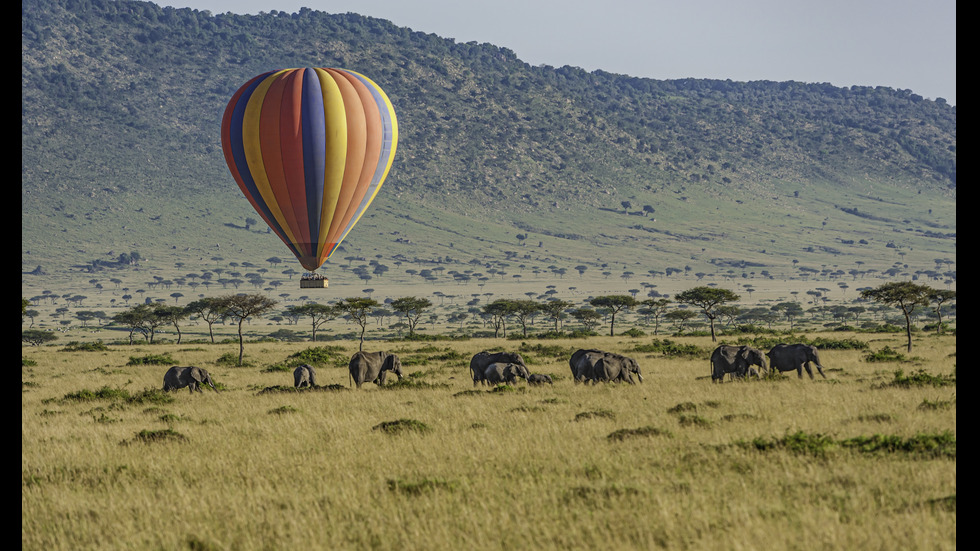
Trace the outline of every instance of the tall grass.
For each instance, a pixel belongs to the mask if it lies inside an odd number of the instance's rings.
[[[519,382],[508,393],[472,386],[467,358],[483,349],[517,349],[521,343],[490,339],[434,343],[391,342],[386,348],[417,360],[403,368],[417,384],[349,390],[344,367],[318,367],[318,383],[336,391],[260,392],[265,388],[292,385],[291,372],[267,369],[308,348],[308,343],[261,343],[248,348],[253,366],[238,368],[214,363],[234,345],[154,346],[151,352],[171,355],[179,364],[206,367],[223,392],[159,394],[166,366],[127,365],[134,349],[117,345],[97,354],[46,347],[23,350],[35,363],[22,368],[22,547],[26,549],[583,549],[723,549],[800,548],[955,549],[956,456],[913,452],[924,445],[955,445],[955,386],[890,385],[898,368],[944,377],[955,373],[955,337],[917,342],[915,366],[868,362],[860,349],[821,351],[828,379],[800,380],[795,376],[712,385],[706,358],[634,351],[655,338],[596,337],[560,345],[602,348],[635,356],[643,367],[643,385],[574,385],[566,360],[546,343],[524,345],[533,371],[553,375],[556,384],[530,388]],[[710,337],[676,338],[677,344],[711,348]],[[873,348],[900,344],[876,335]],[[356,341],[333,353],[353,354]],[[940,402],[954,407],[920,407]]]

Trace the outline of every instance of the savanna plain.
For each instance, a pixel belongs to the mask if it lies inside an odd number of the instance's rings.
[[[367,341],[364,349],[394,352],[403,360],[403,380],[351,388],[346,365],[358,342],[248,342],[242,368],[217,360],[238,353],[238,342],[119,344],[75,350],[62,344],[22,349],[22,549],[420,549],[956,549],[955,337],[917,331],[911,353],[890,361],[869,361],[869,350],[905,350],[905,334],[819,332],[795,337],[867,342],[868,348],[829,347],[820,351],[826,379],[794,373],[719,384],[710,381],[708,356],[715,345],[708,336],[671,336],[669,348],[656,336],[610,336],[555,340],[480,338],[456,341]],[[578,348],[597,348],[632,356],[640,362],[644,383],[583,385],[572,381],[567,358]],[[474,386],[468,370],[470,356],[482,350],[520,351],[533,373],[551,374],[555,384],[530,387],[523,381],[498,387]],[[197,365],[209,370],[219,390],[160,392],[168,365]],[[315,356],[318,388],[294,390],[290,365]],[[142,359],[163,356],[174,364],[145,363]]]

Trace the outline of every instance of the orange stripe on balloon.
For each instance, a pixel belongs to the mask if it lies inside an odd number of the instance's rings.
[[[357,92],[364,115],[365,129],[364,156],[360,173],[351,201],[342,215],[342,221],[339,229],[340,233],[334,240],[339,242],[343,237],[343,232],[357,212],[366,195],[377,168],[381,153],[383,130],[381,118],[377,104],[371,92],[359,79],[346,73],[342,73],[344,77],[354,88]]]
[[[281,130],[281,107],[287,84],[287,74],[281,74],[271,83],[264,97],[260,113],[259,128],[259,136],[262,158],[267,179],[272,192],[272,200],[280,211],[285,222],[293,236],[301,243],[293,242],[298,249],[305,252],[301,244],[303,240],[301,226],[295,216],[288,192],[288,176],[285,169],[289,161],[283,158],[280,143],[282,139]]]
[[[303,69],[296,69],[284,76],[285,88],[281,100],[279,116],[279,133],[280,137],[279,148],[284,167],[285,185],[285,193],[279,201],[289,201],[292,214],[295,220],[294,235],[301,241],[296,245],[308,256],[314,256],[316,252],[316,237],[310,235],[309,218],[306,206],[307,196],[304,174],[302,122]]]
[[[357,188],[363,166],[367,138],[364,110],[357,92],[353,85],[338,71],[331,69],[327,69],[334,77],[342,94],[347,124],[347,130],[348,138],[344,177],[334,216],[328,233],[327,242],[336,243],[343,230],[342,217],[336,214],[346,211],[352,200]]]

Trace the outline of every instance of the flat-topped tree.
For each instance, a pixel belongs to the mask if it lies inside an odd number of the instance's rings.
[[[242,366],[244,348],[242,326],[244,321],[253,316],[258,317],[274,308],[278,301],[259,294],[236,294],[217,298],[221,307],[225,312],[227,316],[237,320],[240,351],[237,365]]]
[[[624,310],[631,310],[640,303],[630,295],[607,295],[593,298],[588,302],[593,306],[600,308],[604,308],[608,310],[610,314],[610,336],[614,336],[614,324],[617,313]]]
[[[676,302],[690,304],[701,308],[703,313],[708,318],[713,342],[717,342],[713,321],[719,314],[718,307],[728,302],[738,301],[740,296],[729,290],[709,287],[696,287],[677,294],[673,297]]]

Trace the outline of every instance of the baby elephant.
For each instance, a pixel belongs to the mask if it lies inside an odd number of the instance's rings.
[[[315,374],[315,369],[311,366],[307,364],[302,364],[295,369],[293,374],[294,376],[294,385],[296,388],[311,387],[316,387]]]
[[[554,385],[552,379],[549,375],[536,373],[529,375],[527,380],[528,384],[533,385],[550,384]]]
[[[200,387],[205,383],[217,392],[217,389],[213,383],[207,370],[194,366],[187,367],[173,366],[165,373],[163,391],[177,390],[181,388],[188,387],[191,393],[196,390],[201,393],[203,393]]]
[[[523,365],[514,363],[492,363],[487,368],[484,374],[484,377],[488,384],[495,385],[502,382],[513,383],[519,378],[523,378],[527,380],[529,376],[527,369]]]

